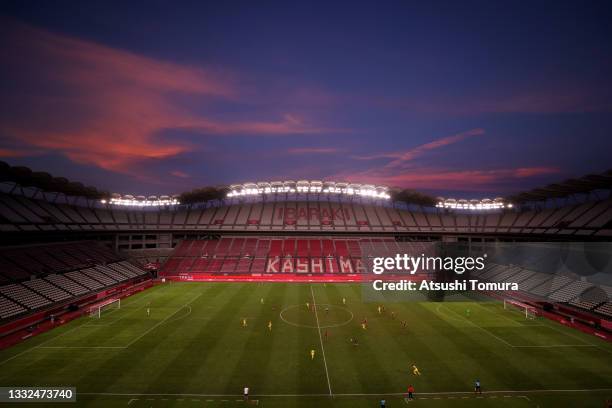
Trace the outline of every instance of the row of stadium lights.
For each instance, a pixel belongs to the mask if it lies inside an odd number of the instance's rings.
[[[100,200],[102,204],[106,204],[122,206],[148,207],[161,206],[176,205],[180,204],[179,200],[175,197],[165,196],[151,196],[147,197],[143,196],[138,196],[126,195],[122,196],[115,194],[108,200],[104,199]]]
[[[227,198],[280,193],[309,193],[342,194],[353,196],[361,196],[387,200],[391,198],[387,187],[381,186],[328,182],[312,181],[300,181],[296,182],[286,181],[288,182],[250,183],[229,186],[231,191],[227,194]],[[100,203],[121,206],[148,207],[175,205],[181,204],[175,196],[138,196],[114,194],[109,200],[102,199]],[[483,211],[481,210],[495,210],[514,207],[511,203],[504,203],[502,198],[477,200],[453,199],[446,199],[439,197],[436,208]]]
[[[246,196],[250,196],[280,193],[307,193],[342,194],[352,196],[361,196],[387,200],[391,198],[387,187],[381,186],[354,184],[329,182],[315,181],[299,181],[297,182],[288,181],[284,182],[258,183],[249,183],[238,185],[231,185],[227,198]]]
[[[475,200],[471,200],[459,199],[461,200],[439,198],[439,200],[435,207],[440,208],[448,209],[471,210],[477,211],[488,210],[498,210],[506,208],[510,209],[514,207],[512,203],[504,203],[502,198],[497,198],[493,200],[489,199]]]
[[[143,197],[135,197],[127,196],[122,198],[112,198],[109,200],[102,199],[101,204],[106,204],[122,206],[150,207],[157,206],[177,205],[181,203],[175,198],[156,198],[150,197],[147,199]],[[502,202],[485,202],[473,200],[469,201],[465,200],[449,201],[438,202],[435,207],[440,208],[450,209],[473,210],[479,211],[483,210],[492,210],[514,207],[511,203],[506,204]],[[262,194],[271,193],[274,191],[246,191],[244,190],[240,192],[229,193],[228,197]],[[368,191],[363,193],[356,193],[359,195],[382,198],[387,199],[391,197],[387,196],[377,196],[375,192]],[[341,191],[324,191],[310,190],[305,192],[343,193]],[[289,190],[285,190],[282,192],[296,192]],[[350,195],[355,193],[347,192]]]

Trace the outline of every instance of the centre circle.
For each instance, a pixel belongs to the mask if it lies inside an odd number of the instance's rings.
[[[351,322],[354,317],[352,312],[348,309],[342,306],[327,304],[318,304],[309,308],[304,304],[300,305],[292,305],[285,308],[280,312],[280,318],[286,323],[293,326],[298,327],[316,329],[318,328],[323,329],[343,326]]]

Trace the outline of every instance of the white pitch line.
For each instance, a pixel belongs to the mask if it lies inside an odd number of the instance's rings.
[[[67,330],[60,334],[56,336],[46,340],[41,343],[37,345],[27,349],[19,353],[0,362],[0,366],[22,355],[39,348],[42,348],[42,346],[56,339],[74,331],[83,326],[85,326],[90,322],[83,324],[82,324]]]
[[[46,349],[124,349],[127,347],[123,346],[40,346],[37,348]]]
[[[563,334],[574,338],[586,344],[597,348],[608,353],[612,353],[612,351],[605,348],[592,343],[570,332],[566,333],[553,325],[558,324],[560,323],[550,321],[549,324],[543,325],[544,327],[548,327],[548,328],[561,334]],[[575,329],[570,328],[570,329],[574,330]],[[567,329],[567,326],[563,326],[566,327]]]
[[[530,326],[523,324],[523,323],[509,318],[502,313],[498,313],[497,311],[493,311],[483,306],[478,302],[474,302],[474,304],[481,308],[483,310],[497,317],[501,317],[508,321],[513,322],[515,327],[530,327]]]
[[[196,300],[203,295],[204,292],[201,292],[200,294],[189,301],[175,311],[159,322],[134,339],[128,343],[125,347],[126,348],[130,347],[133,344],[139,340],[153,330],[165,322],[172,317],[181,310],[188,306]]]
[[[310,288],[313,301],[313,305],[315,313],[316,321],[317,325],[317,329],[320,341],[323,359],[324,359],[324,364],[329,392],[330,397],[333,395],[328,370],[323,342],[321,332],[315,298],[314,293],[312,285]]]
[[[78,325],[77,326],[67,330],[60,334],[44,341],[35,346],[31,347],[0,362],[0,366],[18,357],[36,349],[41,348],[48,348],[43,346],[56,339],[83,327],[96,326],[91,324],[91,321],[82,324]],[[155,294],[152,292],[130,303],[138,302],[138,301]],[[106,314],[106,316],[111,313],[121,309],[116,309]],[[78,318],[72,321],[77,323]]]
[[[178,397],[223,398],[242,397],[242,394],[210,394],[188,393],[111,393],[79,392],[79,395],[102,396],[133,397],[146,397],[150,396],[167,397]],[[541,389],[519,390],[503,390],[483,391],[482,395],[509,394],[518,394],[558,393],[593,392],[611,392],[612,388],[595,388],[591,389]],[[380,393],[336,393],[333,397],[391,396],[399,396],[406,395],[406,392],[382,392]],[[253,394],[252,397],[267,397],[271,398],[276,397],[282,398],[311,397],[321,397],[330,396],[327,394],[318,394]],[[419,392],[418,395],[436,396],[453,395],[473,395],[475,391],[447,391],[445,392]]]
[[[127,348],[148,333],[163,323],[168,319],[200,297],[204,293],[201,293],[190,301],[185,304],[170,315],[133,340],[128,345],[124,346],[95,347],[63,346],[43,346],[46,344],[78,329],[89,325],[89,322],[84,324],[79,325],[60,334],[37,345],[23,351],[0,362],[0,366],[20,356],[36,349],[66,349],[70,348],[81,349],[123,349]]]
[[[562,344],[560,345],[513,345],[513,347],[518,348],[550,348],[569,347],[597,347],[597,346],[589,344]]]
[[[447,309],[465,321],[478,328],[510,347],[516,347],[507,341],[499,337],[483,327],[479,325],[464,317],[447,306],[446,309]]]
[[[450,308],[447,309],[467,322],[480,329],[496,339],[513,348],[552,348],[575,347],[598,347],[591,344],[586,343],[575,345],[577,344],[563,345],[515,345],[499,337],[490,331],[483,327],[464,317]]]

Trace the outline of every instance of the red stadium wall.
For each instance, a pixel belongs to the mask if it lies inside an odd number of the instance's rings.
[[[419,282],[427,277],[420,275],[402,275],[401,277],[390,274],[377,276],[369,274],[347,274],[343,275],[335,274],[321,274],[317,275],[309,274],[225,274],[221,275],[217,274],[182,274],[164,277],[166,279],[175,281],[206,282],[218,281],[221,282],[301,282],[340,283],[345,282],[349,283],[370,282],[375,279],[388,281],[407,280]]]

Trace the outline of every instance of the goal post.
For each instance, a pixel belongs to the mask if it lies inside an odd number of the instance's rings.
[[[503,303],[505,310],[512,310],[519,311],[524,315],[526,319],[532,320],[536,318],[538,314],[537,308],[527,304],[515,300],[509,299],[504,299]]]
[[[89,307],[89,313],[90,317],[101,318],[102,312],[112,309],[121,309],[121,298],[114,298],[112,299],[108,299],[105,301],[98,303]]]

